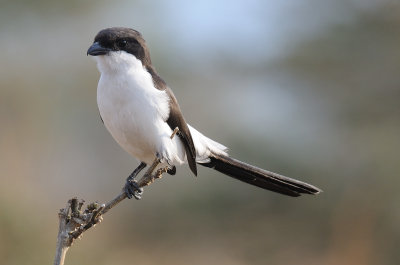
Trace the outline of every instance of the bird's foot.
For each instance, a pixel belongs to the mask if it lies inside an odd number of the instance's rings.
[[[128,198],[130,199],[133,197],[138,200],[141,199],[143,192],[143,186],[146,186],[152,183],[157,179],[161,178],[163,173],[167,173],[170,175],[176,175],[176,168],[174,165],[170,165],[156,169],[159,164],[164,160],[158,152],[154,161],[142,178],[139,182],[135,181],[135,178],[142,169],[146,167],[146,164],[142,162],[127,179],[124,188],[124,190]],[[154,174],[152,173],[156,170]]]
[[[124,190],[128,198],[130,199],[133,197],[138,200],[140,200],[143,193],[143,190],[135,180],[130,180],[132,179],[128,178],[124,187]]]
[[[168,166],[166,172],[167,173],[170,175],[175,175],[176,173],[176,169],[175,165],[171,165],[173,166]]]
[[[142,162],[141,162],[139,166],[134,170],[126,180],[126,183],[124,187],[125,192],[128,198],[130,199],[134,196],[137,200],[141,199],[141,196],[143,192],[143,190],[135,180],[135,178],[139,173],[140,171],[146,167],[146,163]]]

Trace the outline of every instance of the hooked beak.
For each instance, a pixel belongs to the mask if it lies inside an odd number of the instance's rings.
[[[92,46],[90,46],[87,52],[87,55],[95,56],[104,55],[108,54],[111,50],[112,49],[102,47],[98,42],[94,42]]]

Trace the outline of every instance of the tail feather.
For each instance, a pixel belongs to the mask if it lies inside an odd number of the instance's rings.
[[[258,187],[293,197],[297,197],[303,194],[317,194],[322,191],[318,188],[312,185],[293,179],[250,165],[225,155],[215,155],[210,157],[210,161],[205,163],[199,163],[199,164],[216,170],[229,176]]]

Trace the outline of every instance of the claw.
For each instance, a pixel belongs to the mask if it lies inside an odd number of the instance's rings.
[[[138,200],[140,200],[143,193],[143,189],[140,187],[136,181],[127,181],[124,188],[126,194],[129,199],[130,199],[133,197]]]

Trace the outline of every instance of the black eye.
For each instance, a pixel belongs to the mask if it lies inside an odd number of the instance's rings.
[[[117,44],[119,48],[123,48],[127,46],[127,41],[123,39],[120,40],[119,41],[118,39]]]

